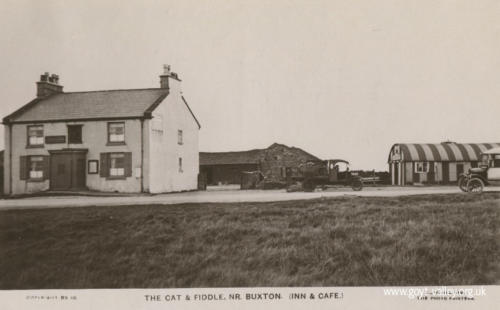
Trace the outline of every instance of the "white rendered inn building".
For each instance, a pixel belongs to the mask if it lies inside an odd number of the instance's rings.
[[[64,92],[57,75],[42,74],[37,84],[37,95],[35,99],[3,119],[5,130],[4,193],[14,195],[48,191],[78,191],[82,190],[135,193],[144,192],[155,193],[196,190],[199,167],[198,137],[200,125],[181,92],[181,82],[176,73],[170,71],[170,67],[165,66],[158,88],[71,92]]]

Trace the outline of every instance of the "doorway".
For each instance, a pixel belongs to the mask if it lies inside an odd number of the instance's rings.
[[[400,185],[399,170],[399,165],[398,163],[394,163],[394,185]]]
[[[457,181],[460,176],[464,171],[464,164],[457,164],[456,167],[457,174],[456,179],[457,179]]]
[[[65,150],[63,151],[52,151],[50,157],[50,190],[86,190],[86,151]]]
[[[449,168],[449,163],[447,162],[442,162],[442,179],[444,184],[446,184],[450,183]]]

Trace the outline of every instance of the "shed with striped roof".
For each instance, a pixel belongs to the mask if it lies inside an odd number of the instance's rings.
[[[500,143],[466,143],[444,142],[437,144],[414,144],[402,143],[394,144],[391,148],[388,160],[392,183],[394,185],[429,184],[447,184],[456,182],[460,174],[472,167],[477,167],[481,159],[481,154],[486,151],[496,147],[500,147]]]

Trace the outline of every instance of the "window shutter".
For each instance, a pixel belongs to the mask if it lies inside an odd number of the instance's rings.
[[[43,180],[47,180],[49,179],[50,169],[50,165],[49,156],[43,156]]]
[[[21,156],[20,159],[20,179],[23,180],[27,180],[28,178],[28,162],[29,156]]]
[[[100,156],[100,177],[109,177],[109,162],[108,157],[109,159],[109,154],[107,153],[101,153]]]
[[[124,163],[125,173],[125,177],[131,177],[132,175],[132,153],[130,152],[126,152],[128,153],[124,153]]]

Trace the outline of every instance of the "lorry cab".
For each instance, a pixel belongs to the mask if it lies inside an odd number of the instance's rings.
[[[487,171],[487,177],[488,181],[500,181],[500,154],[489,154],[489,156],[488,163],[489,163]]]
[[[349,162],[348,162],[344,160],[336,159],[332,159],[334,160],[328,160],[327,163],[328,174],[328,178],[330,182],[336,182],[340,180],[346,179],[348,176],[349,166]]]

